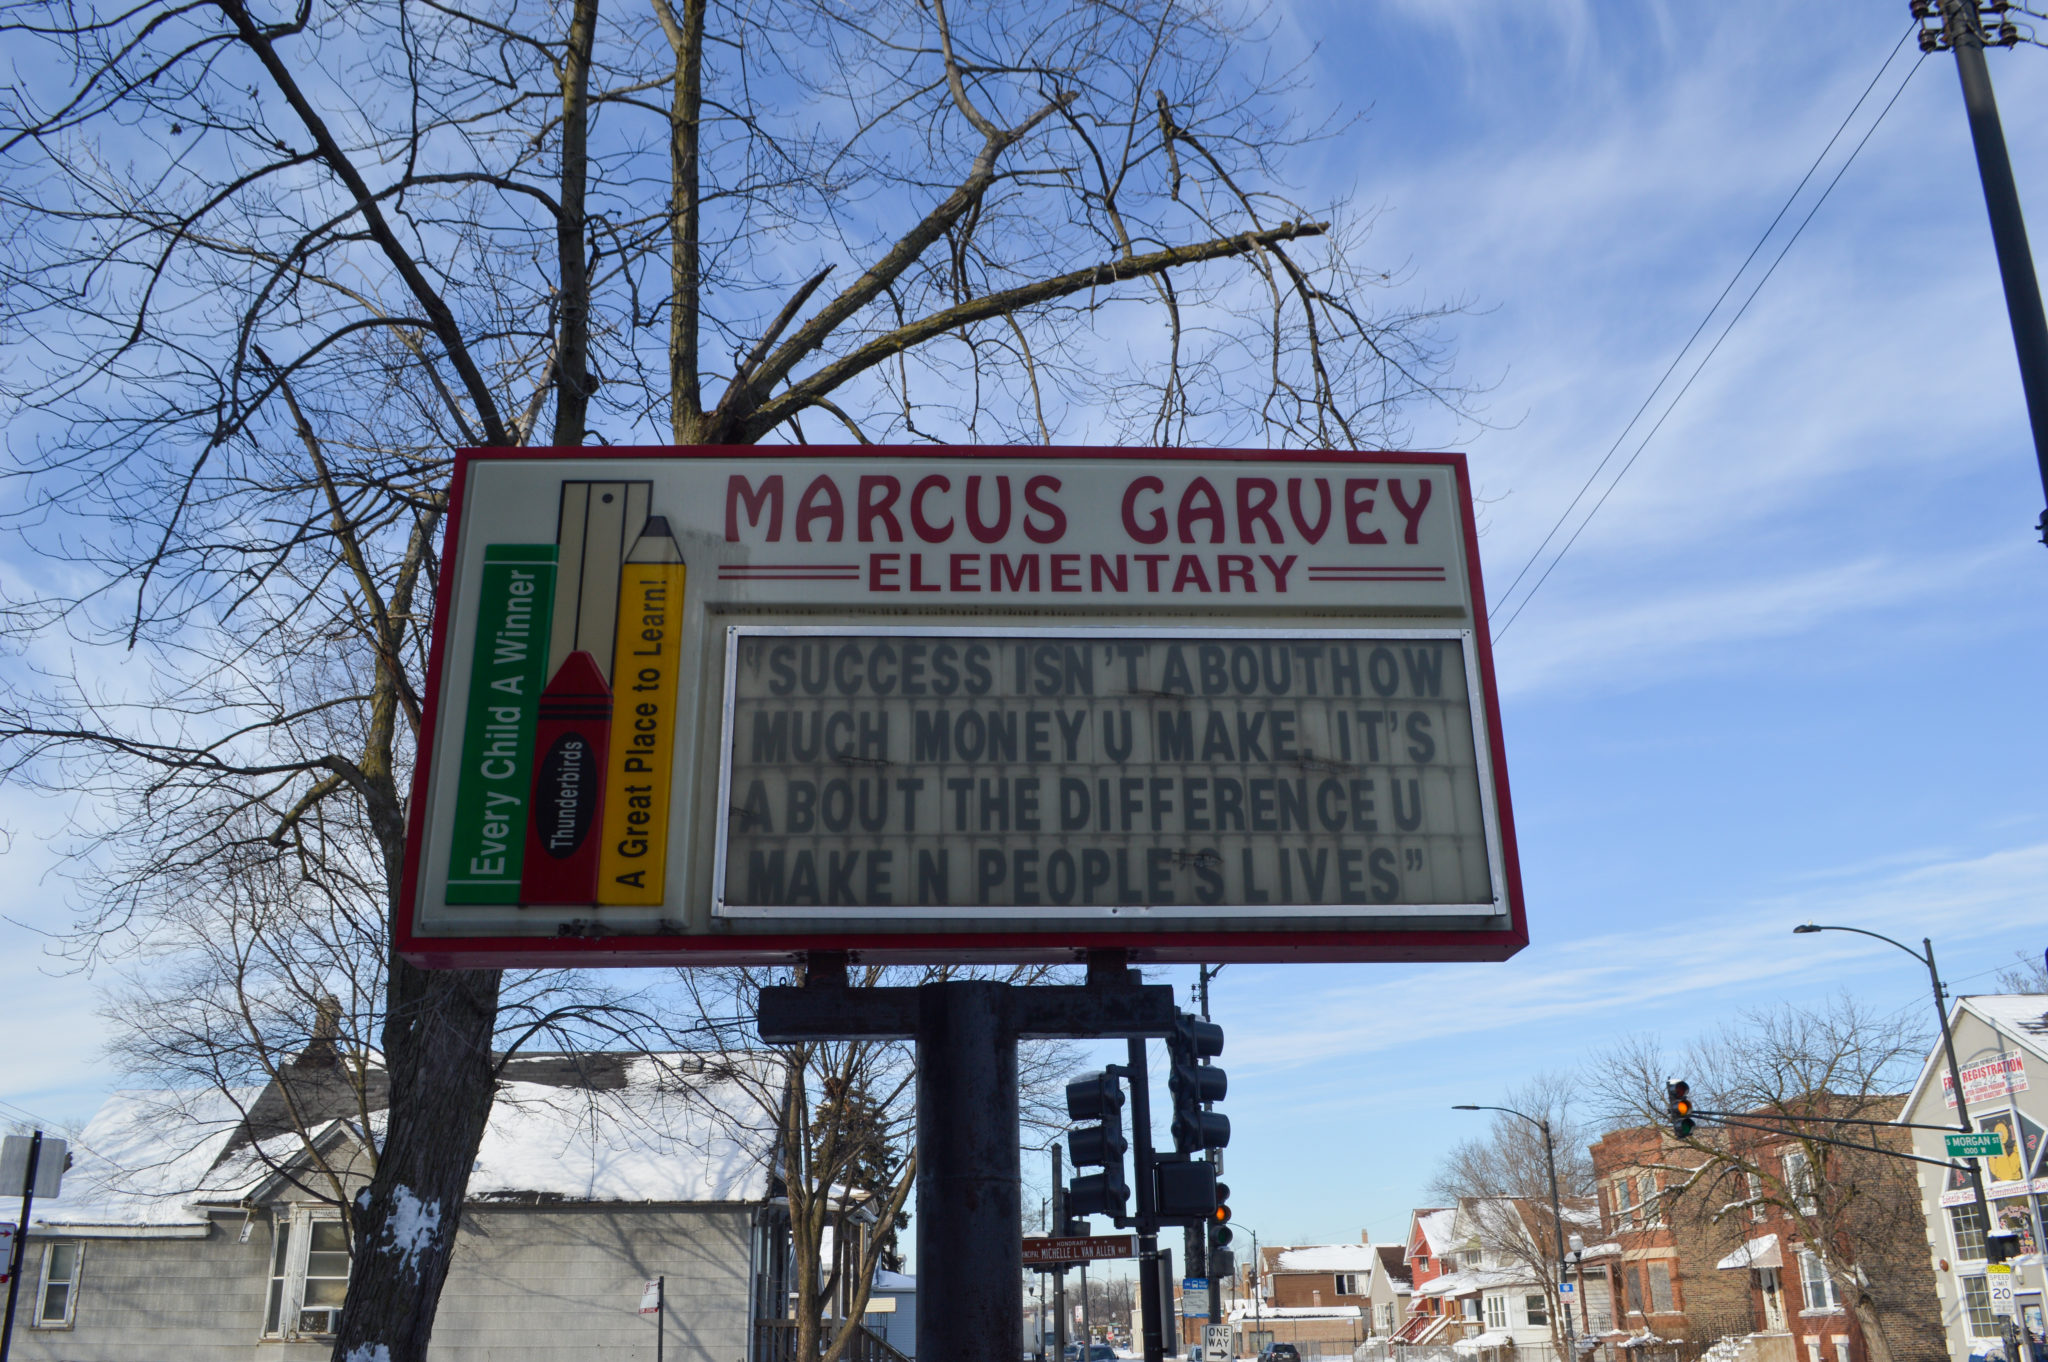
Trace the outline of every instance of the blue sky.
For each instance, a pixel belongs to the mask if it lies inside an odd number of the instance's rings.
[[[1903,955],[1850,937],[1792,938],[1789,927],[1809,917],[1935,940],[1948,977],[1966,991],[2047,938],[2048,831],[2039,778],[2047,552],[2031,535],[2042,501],[1951,59],[1928,58],[1746,316],[1497,650],[1533,945],[1504,965],[1229,967],[1215,983],[1214,1011],[1230,1032],[1233,1205],[1266,1242],[1397,1236],[1444,1148],[1480,1127],[1449,1104],[1495,1101],[1534,1072],[1568,1069],[1622,1035],[1654,1031],[1675,1044],[1746,1007],[1848,990],[1887,1010],[1925,1006],[1924,978]],[[1417,411],[1414,446],[1468,450],[1483,498],[1485,573],[1497,591],[1514,578],[1905,30],[1904,3],[1783,5],[1512,0],[1303,2],[1279,9],[1272,58],[1306,62],[1305,102],[1362,113],[1358,126],[1297,164],[1304,192],[1380,207],[1372,248],[1395,274],[1398,299],[1469,299],[1457,332],[1460,372],[1486,387],[1485,426]],[[42,959],[32,928],[61,921],[66,896],[39,839],[63,831],[66,809],[0,786],[3,850],[0,1003],[0,1115],[82,1120],[113,1078],[99,1055],[95,985]],[[2048,50],[1991,54],[2023,199],[2048,235]],[[1869,104],[1819,176],[1824,184],[1878,107]],[[1917,57],[1910,44],[1873,97],[1881,103]]]

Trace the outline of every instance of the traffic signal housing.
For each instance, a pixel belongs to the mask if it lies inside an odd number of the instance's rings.
[[[1233,1236],[1230,1226],[1232,1215],[1228,1202],[1230,1190],[1227,1184],[1220,1181],[1215,1183],[1214,1193],[1215,1205],[1209,1217],[1209,1243],[1213,1246],[1222,1246],[1231,1243]]]
[[[1671,1133],[1677,1139],[1688,1139],[1696,1128],[1692,1116],[1694,1106],[1689,1095],[1689,1083],[1683,1080],[1673,1079],[1666,1082],[1667,1116]]]
[[[1075,1176],[1067,1190],[1065,1202],[1066,1229],[1071,1233],[1077,1223],[1094,1214],[1123,1218],[1129,1198],[1124,1159],[1130,1145],[1123,1132],[1122,1113],[1125,1099],[1120,1080],[1120,1071],[1112,1067],[1070,1082],[1065,1089],[1068,1119],[1089,1124],[1075,1125],[1068,1133],[1068,1154],[1076,1167],[1100,1167],[1102,1172]]]
[[[1172,1135],[1177,1150],[1183,1154],[1228,1146],[1231,1128],[1227,1116],[1203,1108],[1226,1098],[1228,1083],[1226,1071],[1203,1062],[1223,1052],[1224,1034],[1221,1026],[1184,1014],[1177,1014],[1174,1031],[1166,1038],[1170,1061],[1169,1087],[1173,1101]]]

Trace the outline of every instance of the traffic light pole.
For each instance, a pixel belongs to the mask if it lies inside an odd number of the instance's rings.
[[[949,1362],[1017,1362],[1018,1284],[1022,1277],[1020,1141],[1016,1055],[1019,1037],[1098,1038],[1165,1036],[1176,1022],[1172,988],[1141,985],[1120,954],[1091,954],[1088,985],[1019,987],[994,981],[952,980],[913,987],[851,988],[844,953],[814,952],[809,956],[802,986],[763,988],[757,1011],[758,1032],[769,1045],[836,1040],[914,1039],[917,1052],[917,1243],[922,1307],[917,1314],[917,1355]]]
[[[1205,1224],[1202,1232],[1204,1252],[1201,1275],[1207,1279],[1208,1321],[1211,1325],[1222,1323],[1221,1280],[1214,1263],[1216,1244],[1213,1237],[1216,1226],[1213,1220]],[[1200,1014],[1203,1021],[1210,1021],[1209,982],[1223,966],[1198,966],[1199,998]],[[1220,1160],[1220,1151],[1211,1154],[1212,1159]],[[1216,1362],[1209,1358],[1204,1348],[1204,1362]],[[1213,1109],[1213,1103],[1205,1104],[1205,1109]]]
[[[2044,494],[2048,497],[2048,325],[2012,169],[1984,53],[1985,38],[1976,0],[1940,0],[1943,42],[1954,52],[1992,233]],[[2040,526],[2044,542],[2048,542],[2048,509],[2043,510]]]
[[[1159,1272],[1158,1229],[1150,1119],[1148,1066],[1144,1038],[1133,1036],[1128,1042],[1133,1159],[1139,1248],[1140,1306],[1144,1362],[1163,1362],[1163,1305]]]

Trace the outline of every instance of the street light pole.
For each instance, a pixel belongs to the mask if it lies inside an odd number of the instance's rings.
[[[2048,493],[2048,320],[2031,254],[2021,207],[1984,54],[1987,38],[1976,0],[1914,0],[1915,16],[1940,22],[1940,28],[1923,32],[1922,45],[1925,52],[1948,46],[1956,58],[1970,132],[1984,194],[2044,493]],[[2048,542],[2048,509],[2039,522],[2044,542]]]
[[[1562,1226],[1561,1202],[1555,1164],[1552,1134],[1548,1120],[1505,1107],[1457,1104],[1453,1110],[1494,1111],[1515,1116],[1536,1126],[1542,1134],[1552,1206],[1557,1268],[1557,1282],[1548,1284],[1547,1289],[1553,1303],[1551,1309],[1562,1317],[1566,1358],[1575,1358],[1575,1337],[1569,1308],[1562,1309],[1556,1304],[1561,1294],[1554,1288],[1563,1282],[1566,1260],[1565,1236]]]
[[[1808,923],[1793,927],[1793,934],[1811,934],[1827,931],[1843,931],[1867,936],[1893,946],[1919,961],[1928,971],[1943,1046],[1955,1100],[1959,1131],[1967,1134],[1973,1130],[1952,1031],[1948,1021],[1945,991],[1938,974],[1930,938],[1923,938],[1923,950],[1919,951],[1883,934],[1856,927]],[[1985,1239],[1987,1262],[1991,1254],[1992,1235],[1996,1227],[1986,1193],[1980,1164],[1973,1158],[1965,1160],[1969,1170],[1975,1203]],[[2011,1342],[2011,1322],[2008,1318],[2005,1327],[2008,1360],[2016,1358]]]

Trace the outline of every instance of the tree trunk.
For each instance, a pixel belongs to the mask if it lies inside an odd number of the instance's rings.
[[[466,1186],[491,1108],[496,1083],[492,1047],[501,975],[495,970],[420,970],[391,955],[384,1041],[391,1084],[388,1125],[371,1185],[356,1198],[353,1277],[333,1352],[334,1362],[424,1362],[460,1219]]]
[[[557,225],[559,312],[556,351],[556,418],[552,443],[558,447],[579,447],[586,437],[589,400],[596,387],[589,370],[589,259],[584,239],[586,223],[585,203],[588,174],[589,79],[599,0],[575,0],[563,64],[561,182],[560,218]]]

